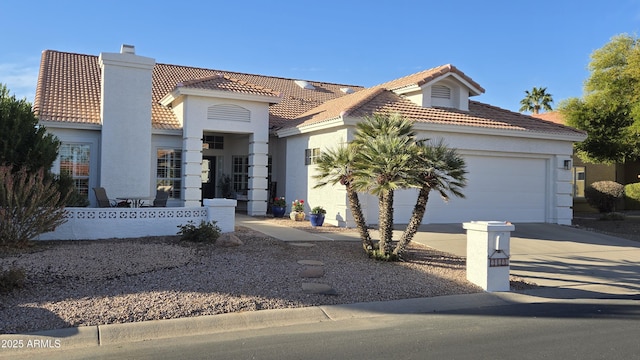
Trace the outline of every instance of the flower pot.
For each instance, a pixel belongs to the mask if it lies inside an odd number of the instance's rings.
[[[305,218],[305,214],[304,212],[293,211],[290,213],[290,217],[292,220],[299,221],[303,221]]]
[[[311,213],[309,219],[312,226],[322,226],[324,221],[325,215],[323,214],[317,214]]]
[[[272,206],[272,213],[275,218],[282,218],[284,215],[286,211],[286,207],[274,206],[276,205]]]

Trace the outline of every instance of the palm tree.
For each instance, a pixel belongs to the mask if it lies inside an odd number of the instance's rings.
[[[324,150],[318,158],[316,164],[318,173],[313,177],[318,181],[314,188],[324,187],[328,184],[335,185],[339,183],[345,186],[351,212],[359,232],[364,250],[369,254],[373,251],[373,244],[364,217],[357,193],[353,185],[353,174],[354,158],[356,153],[354,147],[350,145],[346,146],[343,145],[334,149]]]
[[[554,101],[551,94],[546,93],[546,87],[542,88],[533,87],[532,91],[525,90],[526,97],[520,101],[521,106],[519,112],[530,111],[534,114],[538,114],[541,108],[547,111],[553,110],[550,104]]]
[[[415,171],[415,152],[417,144],[411,122],[396,115],[386,115],[376,114],[371,117],[365,117],[364,121],[356,125],[356,132],[352,144],[357,150],[357,156],[354,165],[354,186],[357,191],[365,191],[378,197],[379,209],[379,225],[380,241],[375,255],[379,258],[393,260],[392,238],[393,234],[393,212],[394,190],[419,187],[420,183],[415,182],[416,176],[411,174]]]
[[[465,198],[461,191],[466,185],[466,167],[464,159],[459,155],[455,149],[448,148],[442,139],[436,142],[424,143],[419,144],[420,150],[415,158],[416,162],[415,166],[418,171],[418,180],[422,185],[420,188],[414,209],[409,222],[396,246],[393,253],[400,260],[403,256],[406,248],[413,238],[422,222],[431,191],[437,191],[443,200],[448,201],[450,195]]]

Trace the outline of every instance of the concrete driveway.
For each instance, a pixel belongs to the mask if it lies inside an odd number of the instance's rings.
[[[511,235],[511,274],[518,276],[545,288],[535,291],[540,295],[546,291],[556,297],[563,294],[569,297],[597,297],[609,295],[633,295],[640,294],[640,243],[633,241],[561,225],[534,223],[515,224],[515,230]],[[422,226],[420,232],[414,240],[439,250],[466,257],[466,234],[461,224],[434,224]],[[557,292],[561,289],[570,291]]]
[[[558,298],[593,298],[626,295],[640,295],[640,242],[620,238],[560,225],[541,223],[515,223],[515,231],[511,233],[510,251],[510,274],[520,277],[527,281],[540,285],[540,289],[525,292],[537,295]],[[413,241],[426,245],[438,250],[466,257],[466,231],[459,222],[455,224],[423,224]],[[360,241],[356,232],[315,234],[289,227],[276,225],[247,216],[238,215],[237,224],[249,227],[284,241]],[[377,231],[371,230],[371,237],[378,239]],[[394,239],[398,239],[402,231],[394,231]],[[397,229],[405,229],[401,224]]]

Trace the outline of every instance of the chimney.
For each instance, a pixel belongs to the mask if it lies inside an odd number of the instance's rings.
[[[100,53],[99,62],[101,70],[101,137],[100,186],[105,187],[112,197],[152,196],[151,185],[151,134],[152,72],[155,65],[155,59],[135,55],[135,47],[131,45],[122,45],[120,53]]]

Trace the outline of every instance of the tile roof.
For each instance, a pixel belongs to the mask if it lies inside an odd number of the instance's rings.
[[[362,117],[376,112],[389,114],[398,113],[407,118],[419,122],[459,126],[468,126],[484,128],[505,129],[521,131],[538,132],[553,134],[582,135],[581,131],[562,125],[540,120],[532,117],[475,101],[469,101],[469,111],[464,111],[440,107],[424,108],[397,94],[381,87],[375,87],[360,91],[354,94],[326,102],[320,106],[300,115],[292,125],[303,126],[343,116]]]
[[[384,83],[378,86],[391,90],[397,90],[405,87],[414,85],[421,86],[439,77],[448,73],[453,73],[458,75],[482,93],[486,92],[480,85],[454,66],[450,64],[440,66],[422,71]]]
[[[232,72],[219,70],[157,63],[154,67],[152,77],[152,124],[155,129],[180,129],[180,125],[171,109],[161,105],[160,100],[178,85],[247,93],[282,97],[280,102],[270,106],[270,127],[280,127],[298,115],[329,100],[347,95],[339,89],[348,87],[357,92],[363,87],[352,85],[309,81],[316,90],[303,89],[294,83],[295,79]],[[42,54],[41,64],[34,104],[34,112],[42,121],[59,121],[100,125],[100,70],[97,56],[45,50]]]
[[[565,123],[564,119],[560,113],[561,112],[555,111],[551,111],[549,112],[541,113],[537,114],[533,114],[530,116],[540,119],[552,122],[557,124],[561,124],[564,125]]]
[[[293,79],[166,64],[155,64],[152,76],[152,124],[155,129],[180,129],[180,125],[171,109],[160,104],[160,100],[179,86],[282,97],[280,102],[269,106],[271,129],[296,127],[324,121],[347,115],[357,117],[377,112],[390,113],[399,113],[418,122],[558,134],[581,135],[585,134],[575,129],[474,101],[469,101],[469,111],[461,111],[449,108],[423,108],[391,91],[414,85],[420,86],[450,72],[455,73],[482,93],[483,88],[452,65],[444,65],[413,74],[366,89],[359,86],[308,81],[316,89],[304,89],[297,85]],[[47,50],[43,52],[34,105],[34,111],[41,120],[94,124],[100,124],[100,72],[97,56],[77,54]],[[354,89],[354,93],[346,94],[340,89],[347,87]]]

